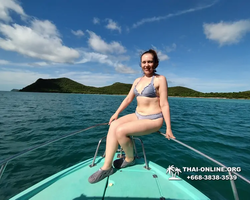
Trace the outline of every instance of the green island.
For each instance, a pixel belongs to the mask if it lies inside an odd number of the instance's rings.
[[[121,95],[127,95],[132,85],[133,84],[126,84],[117,82],[109,86],[101,87],[97,87],[87,86],[67,78],[45,79],[39,78],[37,81],[25,87],[18,91],[23,92],[40,92],[63,93],[70,93],[93,94],[100,94]],[[210,92],[212,93],[204,93],[196,91],[185,87],[178,86],[174,87],[168,87],[168,95],[178,97],[189,97],[212,98],[219,98],[240,99],[250,99],[250,91],[224,93]]]

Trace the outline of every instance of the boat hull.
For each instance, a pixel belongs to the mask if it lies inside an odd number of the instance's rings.
[[[164,199],[179,199],[177,200],[186,199],[208,200],[209,198],[188,183],[182,179],[177,181],[168,179],[172,177],[168,174],[166,174],[166,169],[150,161],[148,163],[150,170],[145,169],[145,164],[144,159],[136,159],[136,165],[127,168],[116,170],[114,174],[97,183],[91,185],[88,181],[88,177],[96,171],[103,165],[104,159],[103,157],[97,157],[95,167],[90,167],[94,159],[89,159],[59,172],[40,182],[13,197],[9,200],[22,200],[26,199],[39,200],[51,200],[58,199],[63,200],[106,199]]]

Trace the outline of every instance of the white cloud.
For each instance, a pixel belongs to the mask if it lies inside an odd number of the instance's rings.
[[[118,26],[118,24],[111,19],[107,19],[108,23],[106,26],[107,29],[114,30],[118,30],[119,32],[120,34],[121,32],[121,28],[122,27]]]
[[[113,41],[111,43],[107,43],[103,40],[102,40],[100,36],[96,35],[94,32],[87,30],[88,34],[89,32],[90,37],[88,41],[89,46],[94,50],[101,53],[113,53],[118,54],[125,53],[126,51],[125,47],[122,46],[119,42]]]
[[[234,44],[238,43],[243,37],[247,32],[250,32],[250,20],[239,20],[241,21],[231,22],[221,22],[216,24],[214,23],[209,24],[205,23],[203,26],[206,37],[207,38],[214,41],[218,42],[221,45],[219,46]]]
[[[1,70],[0,73],[0,90],[5,90],[17,89],[21,89],[34,82],[38,79],[41,78],[51,78],[50,75],[46,74],[40,73],[24,70]]]
[[[166,50],[168,53],[176,50],[177,46],[174,42],[171,46],[167,46],[166,49]]]
[[[169,56],[165,54],[160,51],[157,51],[157,54],[160,61],[169,60]]]
[[[249,88],[249,84],[247,83],[243,83],[238,81],[240,80],[212,80],[208,82],[203,82],[203,84],[201,79],[200,82],[200,83],[195,85],[195,87],[200,88],[204,91],[207,92],[238,92],[237,90],[240,88]]]
[[[106,55],[94,52],[82,52],[83,54],[83,59],[82,59],[79,61],[75,63],[78,64],[90,62],[96,62],[104,64],[109,64],[107,65],[113,66],[113,62],[109,59],[108,55]]]
[[[95,24],[99,24],[100,23],[100,19],[96,17],[93,18],[93,23]]]
[[[122,64],[118,63],[119,64],[115,64],[115,70],[118,72],[126,74],[135,74],[139,73],[139,72],[133,69]]]
[[[23,10],[21,6],[19,5],[18,4],[15,0],[0,0],[0,20],[4,21],[5,22],[11,22],[12,20],[11,16],[10,15],[10,10],[15,12],[20,15],[22,16],[20,17],[26,17],[26,15]]]
[[[114,75],[110,74],[97,73],[87,72],[67,72],[59,74],[59,77],[65,77],[70,78],[70,79],[82,84],[89,86],[101,87],[109,84],[107,83],[111,81],[109,80],[114,80]]]
[[[56,26],[47,20],[43,21],[37,20],[33,20],[30,27],[18,25],[19,24],[8,25],[4,24],[0,24],[0,31],[6,38],[0,38],[0,47],[5,50],[10,51],[14,51],[22,54],[26,56],[54,62],[63,63],[68,63],[72,62],[79,57],[79,53],[75,50],[71,48],[67,47],[62,44],[62,41],[59,36],[59,32],[57,31]]]
[[[163,53],[162,51],[157,49],[156,47],[152,45],[153,49],[157,52],[158,57],[160,61],[169,60],[169,56],[168,55]]]
[[[101,87],[110,85],[116,82],[128,83],[132,84],[135,78],[133,75],[125,74],[111,74],[101,73],[83,72],[66,72],[64,73],[58,74],[58,77],[66,77],[85,85],[90,86]]]
[[[60,35],[55,25],[49,21],[47,20],[42,21],[38,20],[33,20],[31,23],[31,27],[32,31],[39,35],[40,35],[46,38],[51,38],[49,37],[55,38],[60,36]]]
[[[83,31],[81,30],[79,30],[75,31],[71,30],[72,34],[74,34],[76,36],[80,37],[84,35]]]
[[[10,62],[5,60],[0,60],[0,65],[6,65],[10,64]]]
[[[210,92],[236,92],[241,90],[242,92],[242,88],[249,88],[249,81],[243,80],[235,80],[231,79],[231,80],[210,79],[204,79],[193,77],[189,77],[181,76],[171,73],[166,73],[166,77],[168,81],[168,86],[170,87],[177,86],[181,86],[185,87],[201,92],[209,93]]]
[[[179,86],[188,87],[192,89],[194,89],[194,86],[196,86],[203,80],[197,79],[199,78],[189,77],[185,77],[177,75],[173,73],[167,73],[166,76],[167,80],[169,84],[169,87],[175,86]]]
[[[120,63],[120,61],[125,59],[123,58],[125,57],[118,58],[120,57],[115,57],[108,55],[103,54],[94,52],[82,52],[83,58],[79,61],[75,63],[78,64],[90,62],[95,62],[103,64],[108,64],[106,65],[114,67],[115,70],[120,73],[133,74],[135,74],[139,72],[135,70]],[[119,60],[120,58],[121,60]]]
[[[6,69],[0,69],[0,91],[9,91],[12,89],[21,89],[33,83],[40,78],[46,79],[66,77],[85,85],[90,86],[101,87],[105,86],[110,85],[116,82],[131,83],[134,81],[135,77],[131,74],[118,74],[102,73],[98,72],[96,73],[85,71],[68,71],[62,70],[65,72],[56,71],[52,71],[48,74],[44,73],[41,73],[29,70],[20,70],[12,69],[14,70]]]
[[[51,66],[55,64],[52,63],[44,62],[36,62],[32,63],[24,64],[27,65],[37,67]]]
[[[58,63],[46,62],[28,62],[24,63],[20,62],[12,62],[5,60],[0,60],[0,65],[9,65],[17,67],[40,67],[49,66],[58,65]],[[0,72],[1,74],[1,70]]]
[[[129,61],[130,60],[130,56],[126,55],[116,55],[112,56],[116,58],[113,58],[120,61]]]
[[[171,14],[173,13],[163,16],[153,17],[149,18],[145,18],[137,22],[132,25],[132,28],[137,28],[139,26],[143,25],[143,24],[157,21],[164,20],[169,18],[178,16],[189,13],[208,8],[212,6],[216,3],[217,3],[217,0],[215,1],[211,4],[203,6],[201,6],[193,8],[186,10],[181,11]]]

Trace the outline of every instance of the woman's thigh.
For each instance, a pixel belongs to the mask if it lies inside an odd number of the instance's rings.
[[[159,118],[157,119],[152,120],[150,119],[145,119],[133,121],[130,121],[119,125],[116,129],[116,133],[118,137],[121,136],[138,136],[145,135],[158,131],[161,127],[163,123],[163,118]]]
[[[135,113],[131,113],[133,114],[129,114],[121,117],[116,120],[113,121],[110,125],[110,129],[115,129],[119,126],[125,123],[131,122],[134,121],[138,121],[137,117]]]

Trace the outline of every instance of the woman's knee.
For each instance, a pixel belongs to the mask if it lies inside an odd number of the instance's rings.
[[[118,125],[119,124],[115,121],[111,123],[109,128],[109,132],[115,132],[116,129]]]
[[[116,135],[117,129],[119,126],[119,122],[115,121],[111,123],[109,128],[108,135],[111,136],[112,134],[112,136],[117,138],[117,133]]]
[[[110,128],[115,129],[121,124],[120,120],[118,119],[116,120],[115,120],[110,124]]]
[[[115,131],[116,138],[118,139],[118,140],[127,136],[126,133],[126,132],[124,128],[125,127],[119,126],[118,126]]]

